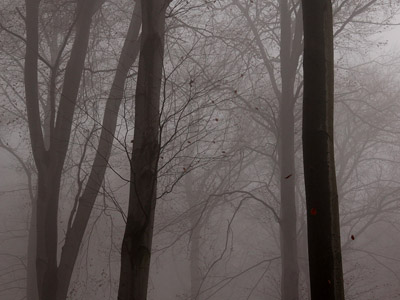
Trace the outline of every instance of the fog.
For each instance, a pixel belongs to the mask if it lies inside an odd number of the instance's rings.
[[[310,12],[302,13],[314,0],[227,0],[215,1],[151,0],[147,2],[119,0],[66,1],[62,0],[1,0],[0,16],[0,300],[101,300],[105,299],[134,300],[245,300],[331,300],[379,300],[400,299],[400,151],[400,3],[388,0],[324,0],[324,22],[324,32],[327,44],[306,37]],[[323,154],[329,174],[328,196],[312,197],[313,181],[306,176],[322,177],[322,163],[311,164],[306,160],[322,154],[317,145],[307,149],[308,124],[315,124],[322,115],[327,117],[317,129],[328,146]],[[318,80],[308,81],[306,67],[317,69],[323,65],[325,70],[327,105],[320,115],[307,110],[308,88],[321,86]],[[334,55],[334,127],[330,128],[329,80],[330,50]],[[310,63],[302,48],[309,46],[323,49],[323,62]],[[328,4],[332,4],[333,26],[329,26],[329,15]],[[330,295],[323,299],[314,296],[325,289]],[[340,222],[340,232],[335,232],[335,222]]]

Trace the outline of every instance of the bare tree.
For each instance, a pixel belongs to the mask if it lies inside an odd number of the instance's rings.
[[[74,115],[89,42],[92,17],[102,4],[100,0],[78,1],[73,16],[73,20],[60,45],[57,41],[53,51],[56,55],[54,60],[48,62],[40,53],[39,25],[40,1],[26,1],[26,52],[24,69],[25,79],[25,90],[29,129],[33,154],[38,173],[38,191],[35,221],[36,221],[36,270],[39,299],[66,299],[73,270],[96,197],[102,184],[110,155],[120,105],[124,90],[126,76],[139,51],[138,36],[141,23],[139,9],[134,10],[133,15],[106,106],[100,140],[92,168],[85,187],[77,197],[70,215],[64,244],[61,251],[60,262],[57,261],[58,247],[58,216],[60,188],[64,164],[68,149]],[[40,108],[41,95],[39,91],[38,70],[38,60],[50,67],[51,77],[49,91],[48,113],[42,126]],[[57,78],[63,53],[74,28],[75,34],[68,62],[66,64],[61,95],[58,105],[56,100]]]

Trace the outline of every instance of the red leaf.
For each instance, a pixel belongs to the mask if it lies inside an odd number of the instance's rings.
[[[284,178],[287,179],[291,177],[292,175],[293,174],[290,174]]]
[[[355,239],[354,235],[351,235],[351,239],[354,240],[355,240]]]
[[[310,212],[312,216],[313,215],[316,215],[317,214],[317,210],[314,208],[312,208]]]

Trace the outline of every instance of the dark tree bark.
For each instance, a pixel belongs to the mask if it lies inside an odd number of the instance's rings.
[[[159,136],[160,117],[159,113],[161,80],[162,74],[164,46],[165,14],[168,3],[164,0],[148,0],[142,2],[142,26],[141,49],[135,100],[135,124],[131,166],[131,178],[128,215],[121,251],[121,267],[118,300],[147,300],[147,292],[150,262],[157,187],[157,167],[160,149]]]
[[[333,45],[332,5],[330,0],[303,0],[304,44],[304,92],[303,115],[303,142],[304,170],[306,193],[308,229],[308,242],[311,294],[312,300],[339,300],[344,299],[340,236],[338,201],[335,172],[333,134],[334,71]]]

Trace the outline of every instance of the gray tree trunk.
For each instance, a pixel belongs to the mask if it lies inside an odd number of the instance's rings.
[[[295,124],[294,113],[295,96],[294,93],[295,81],[299,59],[301,52],[302,30],[301,21],[301,9],[296,17],[295,27],[292,24],[291,12],[287,0],[280,0],[280,7],[281,42],[280,47],[281,75],[282,84],[279,111],[279,154],[280,176],[280,225],[281,259],[281,292],[282,300],[297,300],[299,297],[299,273],[297,247],[297,213],[296,208],[295,185],[296,176],[295,171],[295,165],[294,128]]]
[[[303,142],[304,170],[306,193],[308,229],[308,244],[311,292],[311,299],[316,300],[344,300],[339,218],[338,197],[336,183],[334,155],[333,130],[334,80],[332,5],[330,0],[303,0],[304,40],[304,92],[303,115]]]
[[[201,268],[200,263],[200,233],[203,222],[203,220],[199,220],[199,217],[197,213],[196,206],[199,202],[199,198],[197,193],[193,191],[194,182],[193,178],[193,174],[189,172],[186,176],[185,174],[184,183],[186,198],[189,208],[192,212],[190,216],[190,224],[191,228],[190,237],[189,261],[190,265],[190,300],[200,300],[199,289],[201,284],[202,276]],[[188,149],[188,157],[194,154],[194,148],[192,144]],[[190,161],[189,163],[184,165],[189,165]]]
[[[29,227],[27,252],[27,300],[38,300],[38,289],[36,273],[36,200],[37,199],[33,198],[31,204],[32,202],[32,208]]]

